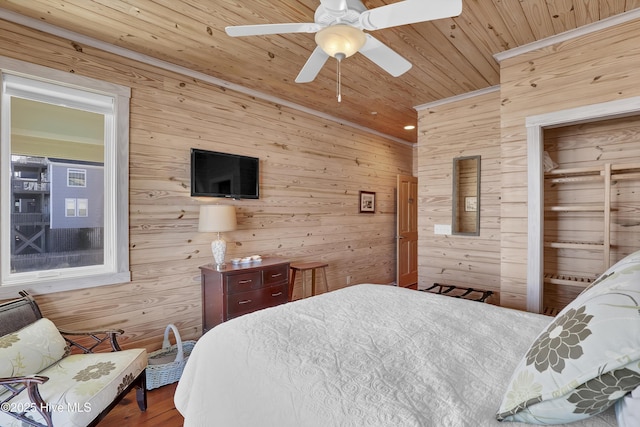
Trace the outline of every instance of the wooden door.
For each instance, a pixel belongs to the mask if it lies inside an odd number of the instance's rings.
[[[397,233],[396,237],[397,243],[397,249],[396,282],[399,286],[417,289],[418,273],[418,256],[417,252],[418,244],[417,210],[417,177],[398,175],[397,180]]]

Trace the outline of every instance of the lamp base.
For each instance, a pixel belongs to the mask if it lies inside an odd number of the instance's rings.
[[[212,241],[211,248],[215,264],[216,270],[223,270],[225,267],[225,261],[224,263],[226,252],[226,241],[221,238],[217,238],[219,239]]]

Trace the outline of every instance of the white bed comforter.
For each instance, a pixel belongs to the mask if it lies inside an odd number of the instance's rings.
[[[520,423],[498,423],[494,417],[514,368],[535,337],[551,321],[549,317],[453,298],[382,285],[358,285],[246,315],[216,326],[198,341],[189,359],[175,394],[176,407],[185,418],[185,426],[232,427],[378,426],[382,427],[421,426],[471,427],[486,426],[516,426]],[[616,426],[615,415],[610,409],[603,415],[571,425],[576,426]]]

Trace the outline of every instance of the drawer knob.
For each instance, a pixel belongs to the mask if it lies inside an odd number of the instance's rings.
[[[270,277],[275,278],[282,276],[282,273],[278,273],[276,274],[272,274],[272,276]]]
[[[252,300],[241,300],[243,301],[239,301],[238,304],[247,304],[252,302]]]
[[[282,292],[277,292],[279,293],[271,294],[272,297],[276,297],[282,295]]]
[[[245,284],[250,283],[253,281],[250,279],[243,279],[245,280],[241,280],[237,283],[241,284]]]

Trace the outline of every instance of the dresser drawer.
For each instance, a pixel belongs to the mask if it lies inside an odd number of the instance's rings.
[[[264,305],[265,308],[274,306],[288,302],[288,281],[283,284],[269,287],[270,288],[265,288],[265,293],[263,297]]]
[[[266,288],[228,295],[227,300],[227,318],[232,318],[261,309],[288,302],[288,286],[286,284]]]
[[[280,265],[266,268],[263,271],[263,282],[265,287],[271,286],[277,284],[288,282],[288,275],[289,269],[288,264],[284,265]]]
[[[226,277],[226,291],[228,294],[232,294],[240,292],[244,292],[252,290],[263,288],[261,271],[255,271],[253,272],[228,275]]]

